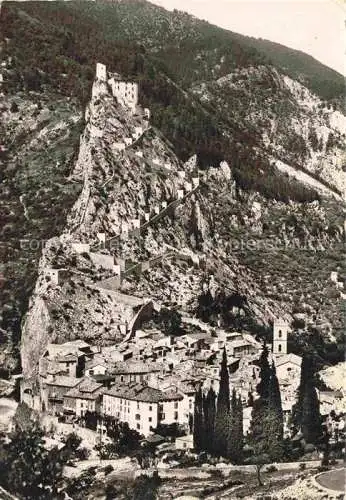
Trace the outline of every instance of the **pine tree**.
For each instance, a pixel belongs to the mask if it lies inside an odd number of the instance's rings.
[[[227,355],[224,347],[220,373],[220,383],[218,396],[217,400],[215,421],[214,440],[214,451],[217,456],[227,456],[227,447],[229,431],[230,405],[229,375],[227,364]]]
[[[203,418],[203,397],[201,388],[200,387],[195,396],[194,413],[193,431],[194,449],[198,452],[203,450],[204,425]]]
[[[214,438],[215,416],[216,410],[215,406],[216,396],[215,392],[211,387],[207,394],[207,395],[204,399],[204,404],[203,408],[204,412],[205,434],[206,435],[205,446],[206,451],[210,453],[214,453],[214,442],[215,436]]]
[[[280,439],[283,439],[283,414],[281,398],[280,388],[276,373],[276,369],[273,361],[271,368],[271,375],[269,387],[269,408],[273,410],[277,417],[278,433]]]

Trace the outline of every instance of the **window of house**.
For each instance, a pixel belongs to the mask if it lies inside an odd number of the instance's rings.
[[[278,351],[281,352],[282,348],[281,344],[279,344],[278,347]]]
[[[149,411],[152,411],[152,405],[149,406]]]
[[[293,368],[289,367],[288,366],[287,371],[291,371],[292,369]]]
[[[283,331],[279,330],[279,338],[283,337],[282,336],[282,332]]]
[[[135,417],[136,420],[140,420],[140,414],[136,414]]]
[[[148,420],[150,422],[152,422],[152,417],[149,417]]]
[[[139,411],[139,402],[137,402],[137,408]]]
[[[137,430],[140,430],[140,424],[138,423],[136,427],[137,427]]]
[[[178,413],[176,410],[174,413],[174,419],[177,420],[178,420]]]
[[[175,402],[174,404],[174,408],[177,409],[178,407],[178,402]]]

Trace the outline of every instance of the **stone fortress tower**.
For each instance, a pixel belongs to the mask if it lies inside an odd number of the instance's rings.
[[[139,98],[139,92],[138,83],[133,81],[123,80],[119,74],[115,73],[108,73],[105,65],[101,63],[96,63],[96,79],[93,86],[92,97],[96,98],[102,95],[107,95],[110,87],[113,96],[117,99],[118,103],[130,109],[131,113],[135,113]],[[150,110],[144,110],[147,115]]]
[[[117,101],[124,106],[128,106],[132,112],[135,112],[136,107],[138,104],[138,84],[132,81],[123,81],[118,74],[114,73],[112,77],[107,81],[111,87],[113,96],[116,97]]]
[[[280,318],[274,319],[273,332],[273,355],[276,356],[287,354],[287,342],[288,338],[289,324],[284,320]]]

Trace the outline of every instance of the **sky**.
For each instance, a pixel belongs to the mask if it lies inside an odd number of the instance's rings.
[[[176,9],[185,11],[209,22],[238,33],[259,38],[264,38],[306,52],[328,66],[346,76],[346,0],[187,0],[150,0],[154,3],[170,10]]]

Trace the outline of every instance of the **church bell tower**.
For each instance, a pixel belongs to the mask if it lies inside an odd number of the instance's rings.
[[[278,356],[279,355],[287,354],[287,346],[288,334],[289,326],[287,322],[282,319],[275,319],[273,327],[273,354]]]

